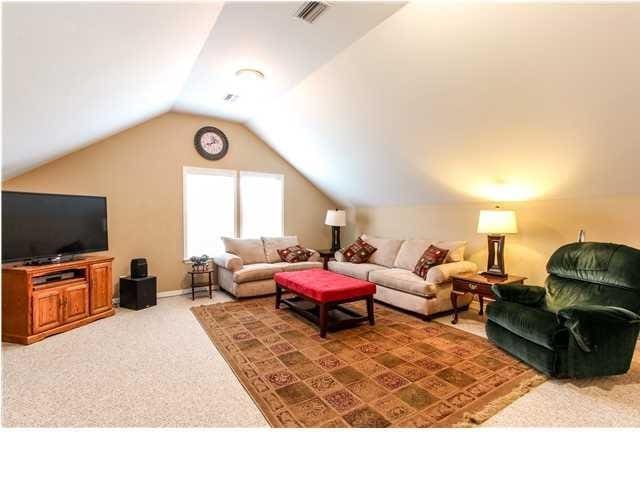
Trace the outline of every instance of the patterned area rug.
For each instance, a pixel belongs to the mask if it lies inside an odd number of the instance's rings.
[[[275,310],[273,297],[193,307],[193,313],[271,425],[275,427],[431,427],[472,426],[483,422],[545,379],[527,366],[495,347],[483,338],[433,322],[423,322],[415,317],[375,304],[376,326],[363,325],[337,332],[329,332],[327,339],[320,338],[317,327],[287,309]],[[352,303],[351,308],[362,311],[363,306]]]

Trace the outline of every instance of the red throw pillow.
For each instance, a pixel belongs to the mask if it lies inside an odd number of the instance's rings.
[[[278,249],[277,251],[280,257],[284,262],[291,263],[295,263],[307,261],[313,253],[309,250],[305,248],[300,245],[296,245],[282,249]]]
[[[344,257],[348,262],[355,263],[365,263],[370,257],[377,249],[360,238],[358,238],[355,242],[347,247],[343,252]]]
[[[431,244],[424,252],[414,268],[414,273],[419,276],[425,279],[430,268],[442,264],[446,258],[449,250],[439,248]]]

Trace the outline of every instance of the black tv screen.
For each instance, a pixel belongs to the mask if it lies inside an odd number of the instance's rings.
[[[106,197],[48,194],[2,191],[2,262],[8,262],[40,258],[47,258],[107,250],[108,245]]]

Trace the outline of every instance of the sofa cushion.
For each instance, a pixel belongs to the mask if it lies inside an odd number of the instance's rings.
[[[263,263],[253,263],[255,264],[244,265],[242,269],[238,270],[233,273],[233,281],[236,283],[243,283],[260,280],[272,279],[274,274],[278,272],[282,272],[283,268],[277,264]]]
[[[553,350],[560,346],[566,347],[568,340],[567,329],[558,324],[556,315],[549,311],[504,301],[496,301],[487,306],[487,314],[491,321],[514,334],[539,345]]]
[[[370,244],[360,238],[359,237],[356,241],[344,249],[342,253],[344,257],[347,262],[356,263],[366,263],[371,255],[375,252],[376,248]]]
[[[369,273],[376,270],[385,270],[386,268],[379,265],[368,263],[355,264],[350,262],[333,261],[328,263],[328,269],[331,271],[363,280],[368,280]]]
[[[431,297],[435,295],[437,288],[435,284],[428,282],[412,272],[404,269],[396,268],[389,269],[370,271],[368,279],[372,282],[390,288],[408,293],[425,297]]]
[[[262,240],[260,239],[241,239],[225,237],[221,237],[226,252],[234,254],[242,258],[244,265],[262,263],[267,263]]]
[[[297,271],[306,270],[310,269],[323,268],[323,263],[316,261],[302,261],[304,262],[290,263],[284,262],[273,265],[281,266],[284,271]]]
[[[450,262],[458,262],[464,260],[464,255],[467,243],[466,241],[440,241],[434,244],[438,247],[449,251],[446,260],[445,258],[445,263]]]
[[[261,237],[266,257],[266,261],[269,263],[274,263],[282,261],[277,250],[293,246],[299,243],[297,235],[290,235],[292,236],[276,237]]]
[[[282,261],[289,263],[295,263],[304,262],[308,260],[311,256],[313,252],[305,248],[300,245],[295,245],[282,249],[278,249],[278,253]]]
[[[368,261],[368,263],[372,263],[388,267],[393,267],[398,252],[404,240],[369,236],[364,234],[359,237],[377,249],[371,256]]]
[[[423,253],[434,242],[429,240],[421,239],[408,239],[403,242],[394,261],[393,267],[406,269],[412,271]]]
[[[442,249],[431,244],[424,252],[416,264],[413,271],[417,275],[426,280],[427,275],[430,269],[443,263],[447,256],[449,250]]]

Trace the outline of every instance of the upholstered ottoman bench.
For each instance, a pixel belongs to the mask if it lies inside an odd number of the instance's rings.
[[[374,326],[373,296],[377,290],[375,284],[365,281],[319,269],[276,273],[274,277],[276,285],[276,296],[275,305],[276,309],[280,308],[280,304],[284,303],[292,310],[319,325],[321,337],[326,338],[327,332],[329,328],[336,330],[351,326],[366,320]],[[341,305],[342,304],[365,299],[367,316],[363,316],[357,312]],[[293,297],[283,298],[283,293],[288,292],[293,293]]]

